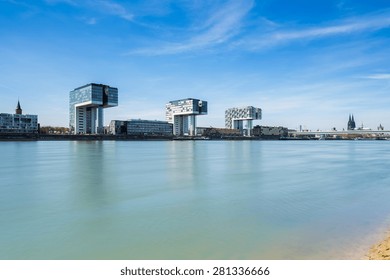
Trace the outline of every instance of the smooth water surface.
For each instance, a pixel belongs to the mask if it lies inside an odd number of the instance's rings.
[[[375,239],[373,233],[388,225],[390,212],[390,141],[154,141],[63,142],[0,142],[0,259],[324,259],[355,258],[354,252],[365,249]]]

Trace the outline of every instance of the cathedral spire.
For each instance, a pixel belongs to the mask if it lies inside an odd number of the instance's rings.
[[[352,131],[353,130],[356,128],[356,125],[353,114],[352,113],[351,123],[351,127],[350,125]]]
[[[356,124],[355,123],[353,114],[349,114],[349,118],[347,126],[348,131],[349,130],[354,130],[356,128]]]

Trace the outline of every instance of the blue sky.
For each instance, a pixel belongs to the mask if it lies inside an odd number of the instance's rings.
[[[198,125],[224,127],[224,110],[231,107],[252,105],[263,109],[263,119],[253,124],[280,125],[295,129],[301,125],[309,129],[346,128],[349,113],[354,114],[357,125],[375,128],[381,123],[390,130],[390,1],[330,0],[325,1],[293,0],[237,0],[233,1],[167,0],[130,1],[108,0],[0,0],[0,112],[13,112],[19,97],[24,113],[38,114],[41,125],[68,125],[68,95],[70,90],[91,82],[104,83],[118,88],[120,106],[105,110],[105,120],[138,118],[164,120],[166,101],[190,97],[209,101],[209,115],[198,117]]]

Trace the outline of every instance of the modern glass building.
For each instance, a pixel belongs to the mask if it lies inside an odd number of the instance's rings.
[[[38,133],[38,115],[28,115],[30,114],[23,115],[22,111],[19,100],[14,114],[4,113],[0,113],[0,132],[3,133]]]
[[[206,115],[208,111],[207,105],[207,101],[203,101],[198,99],[190,98],[172,101],[166,104],[166,121],[173,124],[173,135],[187,135],[196,136],[196,115]]]
[[[127,135],[127,122],[129,121],[119,120],[111,120],[109,127],[109,134],[114,135]]]
[[[91,83],[81,87],[77,88],[70,92],[69,97],[69,103],[70,119],[69,126],[71,134],[102,134],[104,131],[104,120],[103,109],[106,108],[118,106],[118,89],[107,85]]]
[[[150,135],[167,136],[171,136],[173,133],[173,125],[165,121],[149,120],[135,119],[124,121],[116,120],[112,120],[110,124],[110,134],[117,135]]]
[[[130,135],[154,135],[171,136],[173,132],[173,126],[172,124],[165,121],[150,120],[132,119],[134,120],[129,120],[127,124],[127,133]]]
[[[248,107],[236,108],[230,108],[225,111],[225,127],[231,129],[238,129],[244,134],[250,136],[251,131],[253,124],[253,120],[258,119],[259,121],[262,117],[262,112],[260,108],[256,108],[252,106],[246,106]],[[246,121],[246,126],[244,129],[244,121]]]

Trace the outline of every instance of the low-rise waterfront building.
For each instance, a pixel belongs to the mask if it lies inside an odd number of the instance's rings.
[[[278,139],[281,137],[287,137],[289,132],[288,128],[280,126],[276,127],[270,126],[260,126],[258,125],[253,127],[252,134],[253,136],[258,137],[265,139]]]
[[[111,120],[109,127],[109,134],[116,135],[126,135],[127,133],[127,122],[129,121],[117,120]]]
[[[115,135],[149,135],[168,136],[172,136],[173,132],[173,125],[165,121],[150,120],[134,119],[124,121],[120,120],[112,120],[110,124],[110,134]]]
[[[234,137],[238,137],[242,135],[240,131],[241,130],[235,129],[224,128],[206,127],[198,127],[197,130],[198,135],[200,136],[212,138],[223,138]]]
[[[127,134],[130,135],[152,135],[167,136],[171,136],[173,133],[173,124],[169,123],[165,121],[150,120],[132,119],[127,122]]]
[[[38,115],[22,114],[22,111],[19,100],[14,114],[6,113],[0,113],[0,133],[38,133],[39,129],[38,119]]]

